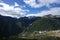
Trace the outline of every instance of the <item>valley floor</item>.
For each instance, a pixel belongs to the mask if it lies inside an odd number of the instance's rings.
[[[60,30],[55,30],[53,31],[35,31],[31,33],[27,33],[21,34],[17,36],[13,36],[7,39],[8,40],[60,40]],[[3,40],[5,40],[4,38]]]

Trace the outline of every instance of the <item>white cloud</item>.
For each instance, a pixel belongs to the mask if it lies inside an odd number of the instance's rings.
[[[15,7],[13,6],[9,6],[9,5],[4,3],[0,3],[0,5],[4,6],[2,7],[0,7],[0,9],[7,10],[11,10]]]
[[[19,6],[19,4],[15,2],[15,6]]]
[[[50,7],[49,3],[50,4],[55,3],[60,4],[60,0],[37,0],[39,3],[38,5],[36,2],[36,0],[28,0],[24,0],[25,3],[34,8],[38,8],[44,6]]]
[[[57,8],[56,6],[55,8],[53,8],[47,11],[43,11],[35,14],[29,14],[26,16],[42,16],[50,14],[55,15],[60,15],[60,7]]]
[[[25,10],[21,8],[17,7],[14,6],[19,6],[15,1],[15,5],[13,6],[14,5],[11,6],[5,3],[0,3],[0,5],[4,6],[2,7],[0,7],[0,15],[7,16],[14,17],[18,18],[25,15],[27,11],[28,13],[29,11],[30,10]]]
[[[18,18],[22,16],[24,16],[20,14],[11,10],[10,11],[0,10],[0,14],[4,16],[8,16]]]

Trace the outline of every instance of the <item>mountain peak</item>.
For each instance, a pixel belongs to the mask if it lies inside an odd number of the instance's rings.
[[[49,15],[45,15],[42,17],[47,18],[60,18],[60,15],[56,15],[48,14]]]

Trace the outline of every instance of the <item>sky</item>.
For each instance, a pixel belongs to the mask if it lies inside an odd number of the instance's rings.
[[[29,16],[42,16],[50,14],[55,15],[60,15],[60,0],[0,0],[0,15],[13,17],[14,18],[18,18],[26,16],[28,17]]]

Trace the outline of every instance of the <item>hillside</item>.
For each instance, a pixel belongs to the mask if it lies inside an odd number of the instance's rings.
[[[0,37],[3,36],[11,36],[21,34],[19,35],[20,37],[22,33],[22,35],[27,32],[29,33],[29,32],[33,33],[35,31],[47,31],[56,30],[60,30],[60,17],[55,17],[54,15],[53,19],[51,16],[51,18],[49,17],[45,18],[47,17],[22,17],[18,19],[9,17],[3,16],[0,15]],[[28,34],[27,33],[27,35],[28,35]]]
[[[36,31],[41,31],[46,30],[47,31],[52,30],[56,30],[60,29],[60,18],[38,18],[30,27],[30,29],[29,27],[27,31],[31,32]]]
[[[18,24],[17,26],[18,20],[14,18],[3,16],[0,15],[0,36],[9,36],[18,34],[22,32],[23,30],[23,28],[18,26]]]
[[[38,20],[36,19],[40,17],[29,18],[27,17],[22,17],[18,19],[6,16],[1,16],[0,14],[0,35],[3,36],[7,36],[16,35],[26,30],[28,26],[36,20]]]

